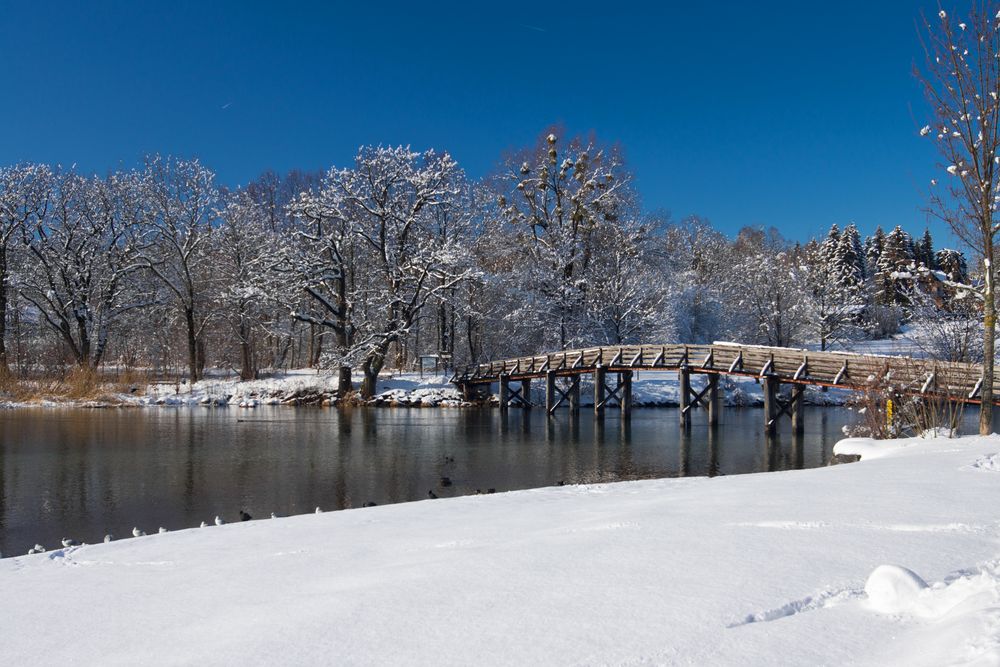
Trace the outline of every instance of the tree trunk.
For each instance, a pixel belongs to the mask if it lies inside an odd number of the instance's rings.
[[[984,436],[992,432],[993,387],[996,319],[996,309],[994,285],[993,253],[991,248],[986,256],[985,265],[984,309],[983,368],[983,382],[981,392],[981,401],[979,427],[979,433]]]
[[[241,371],[240,375],[242,381],[255,379],[256,373],[254,368],[252,351],[250,343],[244,339],[240,344],[241,350]]]
[[[185,307],[184,311],[187,334],[187,342],[189,361],[189,378],[192,383],[196,382],[199,378],[199,374],[198,353],[193,308]]]
[[[362,369],[364,374],[361,389],[362,398],[369,399],[373,397],[377,390],[377,380],[379,373],[385,365],[385,359],[392,341],[381,341],[372,353],[368,355],[362,365]]]
[[[253,351],[248,328],[245,323],[241,323],[240,331],[241,369],[240,376],[242,380],[251,380],[256,378],[257,372],[255,367]]]
[[[341,365],[338,372],[338,385],[337,394],[339,398],[343,398],[353,391],[352,370],[349,365]]]
[[[310,322],[309,325],[309,354],[307,366],[311,368],[314,367],[315,363],[314,359],[318,356],[315,349],[316,345],[316,331],[315,333],[316,325]]]
[[[324,332],[321,331],[313,337],[314,345],[309,363],[309,368],[314,368],[318,367],[321,359],[324,337]]]
[[[373,362],[366,362],[363,366],[363,371],[364,375],[361,387],[361,396],[365,399],[371,399],[377,391],[377,380],[382,364]]]

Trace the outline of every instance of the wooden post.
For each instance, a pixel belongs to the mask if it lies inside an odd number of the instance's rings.
[[[630,418],[632,409],[632,371],[624,371],[620,373],[621,390],[620,388],[620,400],[621,416],[624,418]]]
[[[603,416],[604,412],[605,387],[606,369],[602,364],[598,364],[595,368],[594,373],[594,407],[595,415]]]
[[[550,370],[546,372],[546,385],[545,404],[547,414],[551,415],[554,411],[557,400],[556,383],[556,375],[555,371]]]
[[[777,422],[776,417],[778,409],[777,400],[777,391],[780,383],[777,378],[769,375],[763,378],[764,420],[764,427],[765,433],[772,435],[776,432]]]
[[[531,391],[531,379],[523,379],[521,382],[521,399],[523,408],[528,409],[532,408]]]
[[[569,392],[569,404],[571,413],[579,413],[580,409],[580,375],[571,376],[571,386]]]
[[[794,385],[792,393],[791,418],[793,434],[800,435],[804,434],[804,391],[805,387],[802,385]]]
[[[714,373],[708,375],[708,421],[710,426],[717,426],[719,419],[719,415],[722,406],[718,388],[719,382],[719,375]]]
[[[678,370],[679,390],[680,427],[685,428],[690,427],[690,369],[685,365]]]
[[[503,372],[499,377],[499,394],[500,408],[502,412],[507,412],[509,405],[509,376]]]

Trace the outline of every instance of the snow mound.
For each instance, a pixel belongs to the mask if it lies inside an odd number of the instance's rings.
[[[913,443],[908,440],[899,439],[893,440],[877,440],[861,437],[843,439],[835,444],[833,453],[837,455],[858,455],[864,460],[880,458],[891,454]]]
[[[1000,665],[1000,578],[997,563],[993,562],[970,572],[928,587],[919,576],[904,568],[893,566],[881,566],[873,572],[866,587],[872,608],[883,613],[897,613],[925,620],[895,638],[887,647],[885,658],[875,662],[908,665]]]
[[[1000,472],[1000,453],[995,453],[990,455],[980,456],[970,467],[977,470]]]
[[[928,588],[927,584],[920,576],[908,569],[893,565],[881,565],[874,570],[868,578],[865,585],[865,591],[868,596],[870,606],[877,612],[887,614],[910,613],[920,604],[921,593]]]

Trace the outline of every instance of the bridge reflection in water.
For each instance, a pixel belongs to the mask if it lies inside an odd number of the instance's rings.
[[[241,508],[256,518],[310,512],[317,506],[327,510],[427,499],[429,489],[442,498],[495,491],[693,475],[733,474],[825,465],[844,425],[853,419],[846,409],[807,407],[806,431],[799,441],[783,421],[772,440],[758,428],[761,408],[724,409],[715,428],[698,419],[686,430],[676,428],[676,408],[636,409],[628,420],[612,410],[603,419],[563,410],[548,418],[541,410],[469,410],[394,408],[322,409],[263,407],[252,410],[190,408],[138,410],[11,410],[0,423],[0,553],[23,553],[37,542],[50,546],[67,536],[87,542],[99,541],[106,533],[127,536],[135,525],[145,530],[191,528],[217,515],[236,521]]]

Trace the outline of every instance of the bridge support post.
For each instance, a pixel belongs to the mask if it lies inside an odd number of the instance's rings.
[[[805,387],[802,385],[794,385],[791,398],[791,420],[793,433],[800,436],[804,433],[804,397]]]
[[[595,368],[594,373],[594,407],[595,415],[603,416],[605,408],[604,409],[605,391],[606,369],[602,364],[598,364]]]
[[[772,435],[776,432],[778,412],[777,394],[780,383],[777,378],[768,375],[763,378],[764,422],[764,430],[768,435]]]
[[[531,379],[523,379],[521,382],[521,392],[520,396],[523,408],[530,410],[532,406],[531,387]]]
[[[548,370],[546,374],[545,408],[548,415],[553,414],[557,400],[556,385],[556,375],[555,371]]]
[[[691,408],[690,399],[690,369],[685,365],[678,370],[679,392],[679,416],[680,426],[685,429],[690,426],[690,412]]]
[[[631,415],[632,407],[632,371],[624,371],[620,373],[621,390],[620,388],[620,402],[621,416],[628,419]]]
[[[707,396],[708,400],[708,421],[710,426],[717,426],[719,419],[719,414],[722,407],[719,392],[719,376],[716,374],[708,374],[708,383],[709,387]]]
[[[580,409],[580,375],[571,376],[571,385],[569,391],[569,405],[571,413],[579,413]]]
[[[509,376],[506,374],[500,374],[499,379],[499,399],[501,412],[507,412],[509,405]]]

